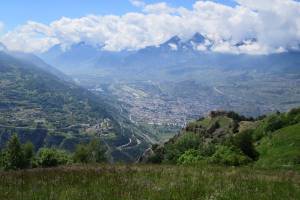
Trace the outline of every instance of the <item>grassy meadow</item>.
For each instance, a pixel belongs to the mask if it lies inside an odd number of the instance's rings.
[[[76,166],[70,166],[48,169],[35,169],[23,171],[0,172],[0,199],[3,200],[98,200],[141,200],[145,199],[164,200],[181,200],[186,199],[195,200],[199,199],[208,200],[221,199],[236,200],[246,200],[251,199],[264,200],[287,200],[300,199],[300,173],[295,171],[267,170],[258,170],[247,167],[243,168],[230,167],[206,166],[208,165],[194,167],[180,166],[156,165],[111,165],[87,166],[80,165]]]

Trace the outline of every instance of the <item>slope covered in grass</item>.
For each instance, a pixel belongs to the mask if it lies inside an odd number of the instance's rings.
[[[67,200],[94,200],[98,199],[107,200],[139,200],[143,199],[156,200],[207,200],[211,199],[234,200],[251,200],[255,199],[264,200],[280,200],[284,199],[295,200],[300,198],[300,177],[298,173],[294,172],[262,171],[245,168],[232,168],[205,166],[193,167],[155,165],[140,166],[134,165],[132,166],[107,166],[97,167],[77,166],[54,169],[42,169],[23,172],[18,172],[0,173],[0,200],[20,200],[44,199]]]
[[[298,124],[286,127],[281,129],[274,132],[268,136],[264,137],[259,143],[261,143],[256,147],[260,154],[260,158],[255,165],[262,167],[284,167],[289,168],[294,167],[300,169],[300,124]]]

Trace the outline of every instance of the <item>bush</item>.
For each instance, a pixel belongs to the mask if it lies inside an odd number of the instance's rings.
[[[106,161],[106,157],[105,154],[106,150],[105,149],[102,145],[100,141],[96,139],[95,139],[91,141],[88,146],[88,150],[90,154],[90,161],[96,163],[100,163]]]
[[[34,150],[34,146],[31,142],[27,142],[24,146],[23,144],[24,158],[26,168],[31,168],[32,166],[33,160],[35,155],[33,154],[35,154]]]
[[[213,156],[210,158],[210,162],[218,164],[221,164],[229,166],[238,166],[246,164],[252,161],[251,160],[251,159],[245,155],[239,150],[231,146],[225,146],[219,145],[221,146],[217,146],[217,149]]]
[[[4,152],[0,150],[0,169],[4,168],[5,164],[5,153]]]
[[[264,118],[260,123],[260,125],[254,130],[253,135],[254,140],[257,141],[264,137],[264,136],[269,135],[273,132],[284,127],[288,125],[288,124],[291,120],[283,114],[274,114]]]
[[[234,137],[232,142],[234,146],[242,151],[245,155],[254,160],[258,160],[257,159],[259,155],[259,154],[256,150],[253,144],[253,140],[252,135],[253,131],[252,130],[248,130],[243,132],[238,134],[238,135]]]
[[[200,147],[200,152],[201,156],[206,157],[210,157],[215,153],[216,149],[216,145],[212,143],[203,143]]]
[[[96,140],[92,140],[89,144],[83,144],[77,145],[73,158],[74,162],[79,163],[100,163],[106,161],[105,150],[103,146],[101,145],[100,141],[95,139]]]
[[[156,154],[152,155],[149,157],[147,162],[150,163],[154,164],[158,164],[162,163],[163,159],[163,156],[160,154],[154,153]]]
[[[295,108],[291,110],[286,114],[285,122],[286,120],[286,124],[291,125],[293,125],[300,122],[300,108]]]
[[[203,161],[203,157],[201,157],[200,152],[197,150],[191,149],[186,151],[178,158],[177,163],[177,164],[186,165],[193,165],[199,163],[202,159]]]
[[[202,142],[201,137],[200,139],[199,135],[192,133],[186,133],[178,138],[175,143],[170,143],[166,145],[165,152],[166,152],[165,157],[166,161],[168,161],[172,163],[176,163],[178,158],[186,151],[192,149],[193,149],[197,150]]]
[[[38,153],[38,158],[37,156],[38,163],[40,166],[45,167],[54,167],[71,163],[71,160],[69,155],[67,152],[60,150],[48,148],[42,148]]]
[[[188,133],[182,136],[177,140],[175,144],[177,148],[178,148],[180,152],[185,152],[186,150],[193,149],[198,149],[201,142],[202,141],[199,135],[192,133]]]
[[[285,120],[281,119],[281,115],[273,115],[269,117],[266,120],[264,128],[265,133],[267,133],[272,132],[281,128],[284,127],[284,121]]]
[[[89,163],[89,152],[87,146],[88,145],[79,144],[81,145],[77,145],[76,148],[75,153],[74,151],[73,159],[75,163]]]
[[[167,144],[165,147],[165,153],[164,160],[162,161],[169,163],[176,163],[177,159],[179,158],[182,153],[182,152],[179,151],[179,149],[177,149],[175,144]]]
[[[152,144],[152,149],[154,154],[149,156],[148,160],[147,162],[149,163],[158,164],[162,163],[164,159],[164,155],[165,151],[164,147],[160,146],[161,145],[154,144],[153,146]]]

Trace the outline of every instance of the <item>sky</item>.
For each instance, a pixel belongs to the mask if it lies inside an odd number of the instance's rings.
[[[102,44],[106,50],[117,51],[127,49],[137,49],[152,45],[157,45],[175,35],[186,38],[198,32],[205,36],[214,46],[215,51],[239,53],[258,53],[263,54],[286,51],[290,49],[298,48],[300,43],[300,2],[293,0],[216,0],[212,1],[196,0],[78,0],[45,0],[41,1],[35,0],[12,0],[1,2],[0,11],[0,41],[12,50],[20,50],[28,52],[44,52],[56,44],[67,46],[77,42],[84,41],[95,45]],[[244,40],[244,45],[237,48],[233,44]],[[255,42],[248,42],[255,37]]]
[[[5,25],[5,30],[7,31],[12,29],[17,26],[25,23],[30,20],[31,21],[37,21],[43,23],[49,23],[60,18],[64,16],[72,18],[85,16],[91,14],[100,15],[104,15],[111,14],[120,15],[124,14],[128,12],[136,12],[140,10],[135,6],[128,0],[45,0],[41,1],[35,0],[10,0],[1,2],[0,11],[0,19]],[[190,9],[195,2],[195,0],[165,0],[169,5],[175,7],[182,6]],[[219,0],[215,1],[218,2],[229,5],[235,5],[235,2],[232,0]],[[150,4],[162,2],[159,0],[146,0],[145,3]]]

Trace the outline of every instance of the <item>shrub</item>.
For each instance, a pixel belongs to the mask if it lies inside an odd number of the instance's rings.
[[[202,159],[203,161],[203,157],[201,157],[200,152],[197,150],[191,149],[186,151],[178,158],[177,163],[178,164],[187,165],[191,165],[199,163]]]
[[[199,136],[196,134],[192,133],[188,133],[182,136],[177,140],[175,144],[177,148],[178,148],[180,152],[185,152],[186,150],[193,149],[198,149],[200,144],[201,144],[201,140]]]
[[[155,154],[150,156],[148,159],[148,163],[157,164],[158,164],[162,163],[163,159],[163,158],[160,154],[156,154],[155,152]]]
[[[27,168],[28,168],[32,167],[32,163],[34,158],[34,146],[31,142],[27,142],[24,146],[23,144],[24,157],[25,161],[24,159],[25,163],[24,163],[26,167]]]
[[[3,168],[4,168],[5,164],[5,155],[4,151],[1,151],[0,149],[0,169]]]
[[[200,152],[201,156],[206,157],[210,157],[215,153],[216,149],[216,145],[212,143],[203,143],[200,147]]]
[[[89,144],[83,144],[77,145],[76,149],[74,153],[73,158],[74,162],[81,163],[100,163],[106,161],[105,150],[100,141],[95,139],[96,140],[92,140]]]
[[[300,108],[295,108],[291,110],[286,114],[285,122],[286,120],[286,124],[291,125],[293,125],[300,122]]]
[[[291,121],[286,119],[289,117],[287,117],[283,114],[274,114],[264,118],[260,123],[258,127],[254,130],[253,135],[254,140],[257,141],[264,137],[264,136],[269,135],[273,132],[286,126],[287,124],[288,126],[287,121]]]
[[[252,130],[248,130],[243,132],[238,134],[238,135],[234,137],[232,142],[235,147],[239,149],[246,155],[250,158],[254,160],[258,160],[257,159],[259,155],[259,154],[256,150],[253,144],[253,140],[252,135],[253,131]]]
[[[162,163],[164,159],[164,155],[165,151],[164,147],[160,146],[161,145],[154,144],[152,147],[152,149],[154,153],[153,155],[150,155],[147,162],[149,163],[158,164]]]
[[[197,150],[202,142],[201,137],[200,139],[199,135],[192,133],[186,133],[178,138],[175,143],[170,143],[166,145],[165,152],[166,152],[165,157],[166,160],[172,162],[172,163],[176,163],[178,158],[186,151],[192,149],[193,149]]]
[[[281,128],[284,126],[284,122],[281,118],[281,115],[271,115],[270,117],[266,118],[264,129],[265,133],[272,132]]]
[[[105,149],[102,145],[100,141],[96,139],[95,139],[91,141],[88,146],[88,150],[90,154],[90,156],[89,160],[92,162],[96,163],[100,163],[106,161],[105,150]]]
[[[89,161],[89,152],[87,146],[88,145],[79,144],[81,145],[77,145],[73,157],[74,162],[79,163],[88,163]]]
[[[219,145],[221,146],[217,146],[217,149],[213,156],[209,159],[212,163],[221,164],[229,166],[237,166],[246,164],[250,162],[251,160],[250,158],[245,155],[239,150],[231,146],[225,146]]]
[[[165,151],[164,162],[171,163],[176,163],[177,160],[182,153],[182,152],[179,151],[179,149],[177,149],[175,144],[167,144],[165,147]]]
[[[48,148],[42,148],[38,153],[38,159],[37,157],[38,163],[39,165],[43,167],[53,167],[61,165],[69,164],[71,161],[70,156],[67,152],[60,150]]]

